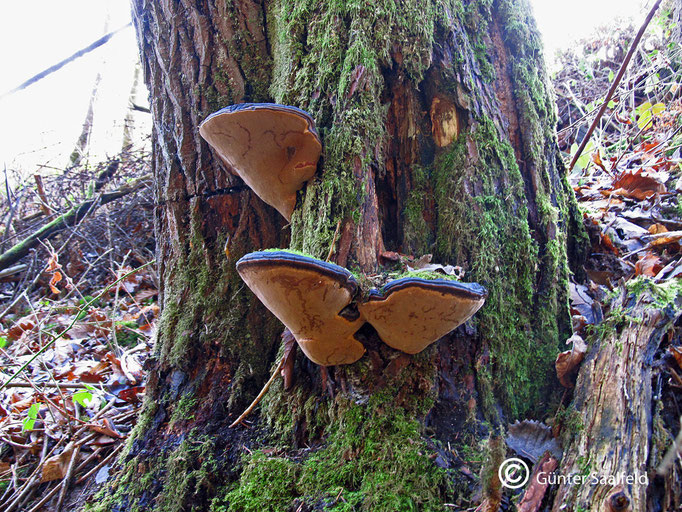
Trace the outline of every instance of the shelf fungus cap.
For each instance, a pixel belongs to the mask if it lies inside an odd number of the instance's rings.
[[[200,134],[224,160],[263,201],[277,209],[289,221],[296,202],[296,192],[315,174],[322,147],[312,117],[306,112],[295,107],[265,103],[247,103],[226,107],[210,115],[199,127]]]
[[[381,292],[373,290],[367,301],[358,306],[360,313],[376,330],[382,341],[393,348],[411,354],[418,353],[434,342],[466,321],[478,311],[485,301],[488,292],[481,285],[474,283],[464,283],[442,279],[429,280],[421,278],[408,277],[395,280],[384,287]]]
[[[312,258],[283,251],[261,251],[247,254],[237,262],[236,267],[242,279],[271,312],[291,331],[306,356],[314,362],[323,366],[350,364],[361,358],[365,351],[364,346],[353,337],[364,322],[357,313],[350,319],[339,314],[349,305],[358,289],[358,284],[350,272],[340,266]]]

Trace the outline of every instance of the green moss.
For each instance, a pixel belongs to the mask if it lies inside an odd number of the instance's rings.
[[[385,130],[387,105],[379,101],[385,88],[383,70],[394,65],[393,54],[401,55],[401,68],[413,82],[420,82],[430,63],[437,9],[435,2],[410,0],[399,5],[390,0],[369,4],[358,1],[344,2],[337,0],[280,0],[273,9],[274,54],[275,70],[271,93],[277,102],[300,106],[312,114],[319,126],[325,149],[321,174],[310,181],[303,196],[301,208],[297,208],[292,218],[292,247],[322,258],[329,249],[338,222],[352,220],[359,222],[365,190],[364,177],[373,175],[372,166],[383,166],[383,142],[386,136]]]
[[[456,276],[433,271],[421,270],[414,270],[405,272],[394,278],[397,279],[412,277],[417,278],[428,280],[435,280],[440,279],[454,281],[460,281]]]
[[[264,249],[263,252],[286,252],[297,255],[316,259],[318,259],[308,253],[301,251],[293,249],[283,248],[285,249],[275,248],[267,248],[269,249]]]
[[[116,340],[119,345],[126,347],[131,347],[137,344],[142,335],[137,330],[138,327],[137,322],[133,321],[115,322],[116,334]]]
[[[368,404],[360,405],[341,399],[338,404],[340,414],[328,426],[324,445],[297,462],[285,457],[269,457],[258,451],[246,457],[244,471],[238,483],[216,505],[216,510],[237,511],[287,510],[294,502],[323,507],[327,510],[356,510],[379,511],[414,510],[442,510],[442,503],[448,492],[448,483],[445,471],[435,466],[429,456],[430,451],[423,438],[420,422],[404,409],[394,407],[388,394],[379,394],[371,397]]]
[[[556,334],[556,319],[551,308],[537,316],[533,316],[535,270],[529,263],[538,259],[538,248],[528,229],[524,185],[511,146],[498,138],[496,130],[491,121],[483,120],[468,136],[477,149],[477,158],[472,158],[467,147],[467,135],[461,135],[448,152],[438,158],[435,165],[437,226],[436,257],[438,261],[456,262],[467,269],[467,277],[486,286],[490,294],[485,305],[474,319],[484,339],[489,340],[492,369],[478,368],[479,372],[492,372],[487,376],[479,373],[483,402],[491,405],[500,398],[514,417],[540,402],[559,344]],[[549,330],[536,337],[533,327]],[[472,186],[480,192],[472,198],[470,191]]]
[[[626,285],[626,290],[637,298],[648,292],[653,300],[653,306],[664,309],[670,306],[674,306],[682,294],[682,283],[676,279],[671,279],[657,284],[654,280],[646,276],[639,276],[628,281]]]
[[[259,450],[244,458],[244,470],[238,487],[235,488],[224,497],[220,496],[215,498],[210,509],[217,512],[233,511],[244,512],[261,512],[265,510],[288,510],[292,500],[296,493],[296,484],[300,471],[297,464],[283,457],[271,457]]]
[[[500,496],[501,485],[498,474],[498,469],[504,460],[506,453],[506,445],[503,437],[494,434],[489,437],[485,453],[485,457],[481,473],[481,480],[483,491],[483,496],[488,497],[496,495]]]
[[[191,505],[192,499],[217,484],[214,480],[219,465],[214,456],[216,448],[211,439],[194,431],[188,433],[183,441],[174,446],[170,446],[159,456],[153,459],[142,456],[133,457],[125,463],[115,477],[115,484],[99,493],[96,500],[92,501],[85,509],[90,512],[102,512],[118,508],[123,508],[131,512],[140,512],[149,509],[149,503],[144,496],[153,488],[160,493],[156,507],[165,512],[175,512],[201,510]]]
[[[416,165],[412,170],[412,188],[407,198],[403,214],[404,222],[404,227],[403,244],[406,252],[410,254],[424,254],[428,252],[431,243],[430,230],[424,217],[424,213],[429,192],[428,181],[430,177],[427,169]]]
[[[193,396],[193,394],[188,392],[182,395],[179,400],[175,403],[169,424],[169,429],[177,422],[190,420],[194,418],[194,412],[196,411],[198,402],[197,398]]]

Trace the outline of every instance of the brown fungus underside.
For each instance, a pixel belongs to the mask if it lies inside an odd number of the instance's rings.
[[[282,321],[291,332],[308,358],[323,366],[355,363],[366,351],[354,335],[366,321],[375,328],[381,340],[393,348],[411,354],[418,353],[469,319],[485,302],[487,291],[477,283],[463,283],[442,279],[432,280],[408,277],[392,281],[380,291],[372,289],[367,299],[351,306],[358,296],[359,285],[351,273],[340,266],[305,256],[282,251],[266,251],[249,253],[237,262],[237,270],[248,286],[275,316]]]
[[[200,134],[214,149],[225,163],[239,175],[243,180],[263,201],[277,209],[289,221],[296,203],[296,192],[315,174],[322,147],[312,119],[308,113],[297,108],[283,105],[264,103],[231,105],[209,116],[200,126]]]

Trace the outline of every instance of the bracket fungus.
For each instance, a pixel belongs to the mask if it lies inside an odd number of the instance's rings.
[[[236,263],[237,271],[248,286],[264,304],[291,332],[308,358],[322,366],[349,364],[361,358],[365,351],[363,345],[353,337],[364,322],[358,315],[350,319],[340,315],[341,311],[349,305],[358,290],[358,283],[349,271],[337,265],[283,251],[264,251],[247,254]]]
[[[411,354],[419,352],[473,316],[483,304],[487,296],[485,288],[475,283],[464,283],[443,279],[428,279],[408,277],[392,281],[380,291],[372,290],[366,300],[357,304],[357,310],[347,308],[358,294],[360,285],[349,271],[337,265],[286,251],[261,251],[247,254],[237,262],[237,270],[247,285],[274,315],[286,325],[308,358],[322,366],[350,364],[361,358],[366,350],[354,335],[366,321],[372,325],[383,342],[395,349]]]
[[[487,294],[485,288],[476,283],[465,283],[442,279],[431,280],[412,277],[406,277],[391,282],[385,286],[381,292],[373,290],[367,300],[358,306],[361,316],[374,327],[382,341],[393,348],[411,354],[418,353],[434,342],[466,321],[478,311],[485,301]]]
[[[266,103],[247,103],[229,106],[210,115],[199,127],[200,134],[216,151],[219,155],[263,201],[277,209],[289,221],[295,206],[297,191],[315,174],[322,147],[312,117],[306,112],[295,107]]]

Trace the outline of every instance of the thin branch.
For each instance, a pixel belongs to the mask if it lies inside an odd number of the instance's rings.
[[[630,48],[604,100],[600,109],[588,130],[570,164],[568,170],[570,172],[586,147],[594,131],[602,116],[606,110],[611,99],[617,89],[631,59],[647,27],[661,3],[662,0],[657,0],[652,8],[649,12],[644,22],[632,43]]]
[[[269,379],[266,383],[261,391],[258,395],[250,405],[229,427],[232,428],[236,426],[242,422],[252,411],[265,395],[276,378],[280,373],[285,361],[285,355],[280,360],[276,368]]]
[[[0,95],[0,99],[20,91],[35,83],[58,70],[72,61],[92,51],[108,42],[112,37],[121,31],[131,26],[131,22],[116,30],[105,35],[84,48],[76,52],[69,57],[50,67],[30,78],[15,88]]]

